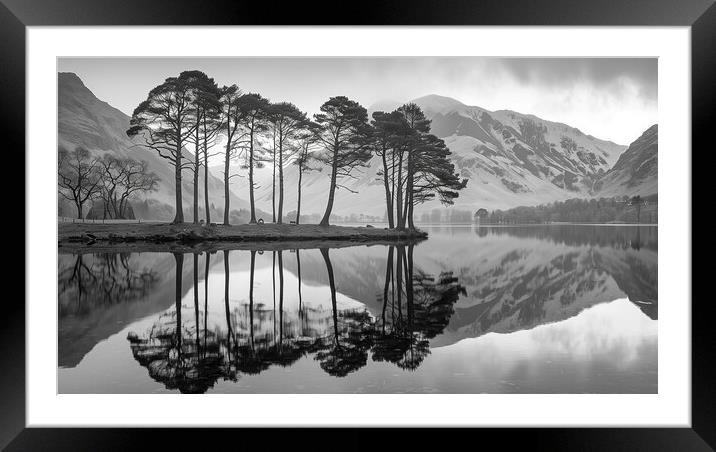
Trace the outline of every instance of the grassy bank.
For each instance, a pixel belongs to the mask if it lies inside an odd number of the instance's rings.
[[[155,251],[211,249],[254,249],[258,246],[263,249],[284,248],[313,248],[320,244],[331,243],[333,247],[352,243],[383,244],[420,240],[428,237],[424,231],[392,230],[374,227],[361,227],[276,224],[224,226],[220,225],[206,226],[190,224],[144,223],[101,224],[83,223],[58,223],[58,244],[61,250],[70,252],[74,250],[89,249],[100,251],[118,250]]]

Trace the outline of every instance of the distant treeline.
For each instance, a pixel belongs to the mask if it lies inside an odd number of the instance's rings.
[[[589,199],[572,199],[534,206],[522,206],[507,210],[495,210],[480,217],[480,222],[487,224],[532,224],[562,222],[581,223],[608,223],[612,222],[629,223],[658,223],[658,195],[654,194],[643,198],[638,196],[630,198],[626,196],[609,198]]]
[[[644,197],[634,197],[622,196],[609,198],[589,199],[583,199],[577,198],[534,206],[521,206],[506,210],[498,210],[489,211],[483,208],[476,211],[472,211],[456,209],[434,209],[429,212],[423,212],[419,217],[419,222],[423,224],[467,224],[479,222],[483,224],[533,224],[556,223],[658,223],[658,194]]]

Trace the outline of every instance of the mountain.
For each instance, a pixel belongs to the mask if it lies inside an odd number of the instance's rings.
[[[476,106],[468,106],[454,99],[431,94],[414,100],[432,121],[431,132],[444,140],[453,153],[453,159],[460,174],[470,180],[456,205],[473,208],[499,208],[538,204],[567,198],[588,197],[592,194],[595,181],[608,171],[624,150],[624,146],[596,138],[568,125],[544,120],[535,116],[507,110],[490,111]]]
[[[452,152],[452,160],[461,176],[470,180],[456,201],[454,209],[474,211],[482,207],[489,209],[503,209],[523,205],[533,205],[571,198],[593,196],[595,182],[605,175],[624,150],[624,146],[590,136],[570,126],[507,110],[491,111],[478,107],[466,105],[449,97],[429,95],[414,100],[432,121],[431,132],[444,140]],[[334,210],[336,215],[362,214],[382,217],[385,212],[383,186],[378,178],[380,163],[374,157],[369,166],[356,173],[356,178],[342,181],[347,189],[338,189]],[[302,214],[322,214],[326,204],[329,172],[326,167],[322,171],[303,174]],[[259,187],[256,191],[257,205],[265,210],[271,211],[272,185],[272,167],[257,170],[256,177]],[[285,197],[284,212],[295,210],[296,202],[297,172],[293,164],[285,168]],[[400,105],[394,101],[383,101],[369,107],[369,114],[381,110],[391,110]],[[247,198],[248,185],[246,180],[237,180],[231,188],[242,198]],[[416,217],[440,206],[436,200],[416,208]],[[245,170],[235,169],[243,174]]]
[[[596,184],[598,195],[606,197],[627,195],[632,196],[639,195],[644,196],[658,193],[658,125],[655,124],[645,131],[638,139],[634,141],[620,157],[615,164]]]
[[[173,167],[153,150],[137,144],[126,135],[126,131],[129,127],[130,117],[107,103],[100,100],[88,89],[76,74],[60,72],[58,76],[58,146],[71,150],[78,146],[83,146],[96,155],[110,154],[120,157],[130,157],[147,162],[150,170],[158,174],[161,180],[157,191],[143,195],[133,202],[135,215],[139,218],[150,220],[171,220],[174,215],[174,196],[175,184]],[[183,204],[185,219],[191,219],[193,214],[193,176],[189,170],[184,170],[182,184]],[[210,201],[218,210],[224,206],[223,181],[210,172],[209,188],[210,194]],[[248,208],[247,202],[232,194],[231,199],[231,209]],[[60,203],[60,215],[74,216],[74,206]],[[199,194],[200,206],[203,206],[203,171],[201,173]],[[193,154],[185,150],[185,157],[193,160]],[[213,212],[214,218],[218,217],[218,212]]]

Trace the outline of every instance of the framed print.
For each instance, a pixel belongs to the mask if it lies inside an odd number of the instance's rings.
[[[163,435],[145,427],[475,427],[498,440],[501,427],[523,428],[522,439],[568,448],[709,450],[714,447],[713,339],[708,326],[710,304],[692,300],[692,194],[692,181],[709,180],[692,172],[692,149],[706,147],[714,99],[714,2],[618,4],[597,8],[588,2],[456,3],[444,8],[428,2],[348,6],[344,14],[312,15],[330,4],[290,5],[268,18],[264,6],[217,3],[200,11],[188,2],[31,4],[2,0],[2,99],[8,149],[25,149],[25,305],[9,304],[3,331],[3,429],[8,450],[113,447],[125,449]],[[333,434],[360,444],[364,430],[335,430]],[[311,431],[295,430],[283,437],[311,441]],[[180,445],[196,431],[182,429],[171,439]]]

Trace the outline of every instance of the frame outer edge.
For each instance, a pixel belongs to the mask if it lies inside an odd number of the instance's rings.
[[[3,150],[5,155],[7,168],[6,177],[12,172],[22,178],[22,182],[8,185],[15,194],[22,188],[23,197],[17,196],[11,201],[16,233],[21,214],[22,246],[19,240],[9,240],[6,244],[24,248],[16,251],[15,256],[24,256],[20,259],[13,259],[16,266],[12,271],[6,271],[6,281],[16,278],[17,273],[25,274],[25,174],[25,49],[26,40],[25,26],[4,4],[0,3],[0,72],[0,134],[3,138]],[[1,449],[25,428],[25,371],[25,278],[19,291],[8,290],[2,298],[2,314],[0,314],[0,355],[2,359],[0,370],[0,446]],[[21,299],[16,292],[23,293]]]
[[[712,192],[712,188],[708,186],[709,175],[703,173],[701,178],[693,171],[694,167],[705,173],[705,168],[714,168],[713,122],[716,117],[716,4],[712,4],[694,23],[691,30],[692,115],[692,243],[695,224],[703,227],[704,223],[693,222],[693,206],[706,203],[701,194]],[[713,321],[716,315],[712,297],[704,296],[694,297],[693,280],[702,281],[702,286],[711,277],[706,259],[699,266],[694,259],[692,248],[692,346],[692,427],[710,447],[716,449],[716,367],[713,362],[716,355],[716,339],[713,332]],[[699,148],[698,166],[693,165],[696,147]],[[694,202],[694,195],[701,197],[701,202]],[[703,249],[699,254],[704,255],[707,251]]]

